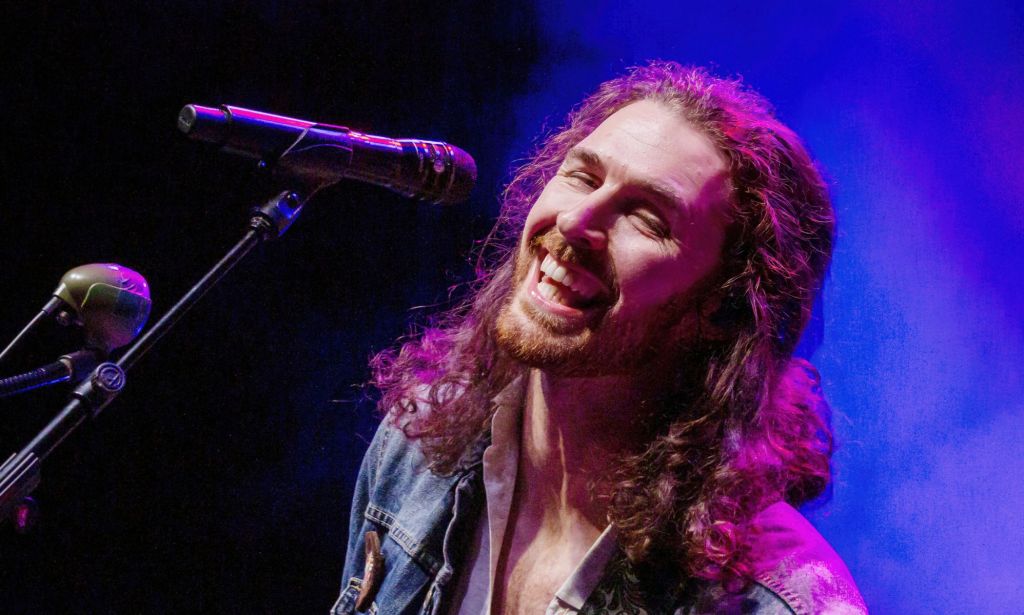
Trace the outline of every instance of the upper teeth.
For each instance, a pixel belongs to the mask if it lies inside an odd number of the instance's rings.
[[[600,287],[594,281],[583,275],[575,275],[571,272],[561,263],[548,253],[543,260],[540,266],[541,271],[554,281],[570,288],[584,299],[590,299],[600,291]]]

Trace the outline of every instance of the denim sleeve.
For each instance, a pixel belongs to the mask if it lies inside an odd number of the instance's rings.
[[[358,594],[358,587],[361,583],[365,565],[364,534],[366,530],[365,513],[369,503],[370,496],[376,484],[380,460],[391,428],[386,419],[378,428],[363,458],[354,490],[349,522],[349,531],[348,542],[343,570],[341,591],[343,597],[355,587]],[[337,604],[334,612],[340,612]]]

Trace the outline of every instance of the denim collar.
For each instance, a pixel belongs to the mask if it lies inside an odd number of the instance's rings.
[[[484,452],[492,442],[492,434],[489,420],[488,427],[467,450],[461,458],[454,473],[461,476],[471,472],[480,472],[482,467],[482,458]],[[506,407],[522,406],[525,395],[525,377],[519,375],[507,385],[492,399],[489,416],[493,417],[499,408]]]

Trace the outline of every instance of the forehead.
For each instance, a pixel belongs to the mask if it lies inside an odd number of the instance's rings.
[[[679,195],[684,202],[693,203],[712,186],[722,187],[723,179],[727,179],[728,164],[725,156],[705,134],[663,103],[650,100],[644,100],[627,105],[607,118],[573,149],[578,153],[583,151],[588,158],[592,153],[608,171],[622,175],[624,179],[655,183]]]

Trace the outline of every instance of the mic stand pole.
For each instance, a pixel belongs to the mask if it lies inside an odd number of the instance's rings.
[[[12,455],[0,468],[0,521],[11,517],[15,510],[40,483],[40,463],[90,415],[94,418],[121,392],[125,383],[125,371],[129,369],[212,287],[259,243],[282,236],[300,212],[305,200],[294,192],[285,191],[253,210],[248,230],[241,240],[152,327],[129,348],[116,363],[107,362],[100,364],[90,376],[74,389],[70,400],[56,417],[28,444],[19,452]]]

